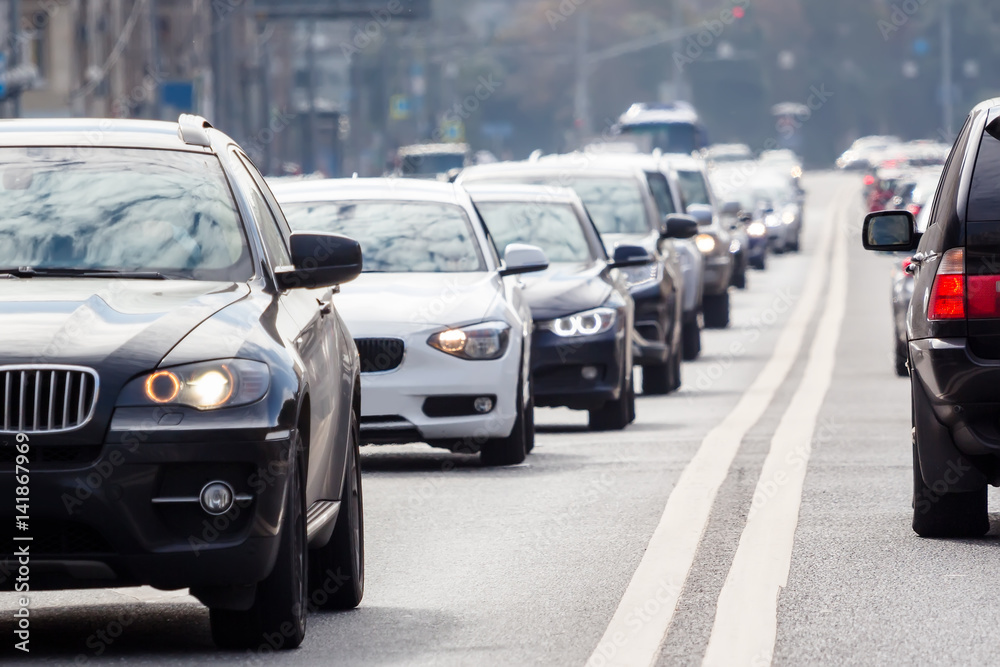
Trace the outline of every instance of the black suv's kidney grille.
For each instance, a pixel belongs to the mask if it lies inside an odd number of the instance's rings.
[[[17,433],[35,433],[65,431],[81,427],[91,418],[98,395],[98,376],[93,370],[79,367],[46,366],[0,366],[0,432]]]
[[[360,338],[355,340],[359,353],[362,373],[384,372],[397,368],[402,362],[404,354],[404,344],[402,340],[394,338]]]

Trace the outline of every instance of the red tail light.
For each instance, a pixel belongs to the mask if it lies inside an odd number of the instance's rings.
[[[864,177],[863,182],[864,186],[870,186],[874,184],[875,182],[875,178],[873,175],[869,174]]]
[[[1000,318],[1000,275],[969,275],[968,280],[968,318],[975,319]]]
[[[908,257],[904,259],[903,258],[901,265],[901,269],[905,272],[912,263],[912,257]]]
[[[915,218],[918,216],[921,210],[921,206],[916,204],[909,204],[906,208]]]
[[[953,248],[945,253],[941,260],[933,285],[928,306],[928,320],[934,320],[964,319],[966,315],[965,298],[966,296],[964,248]]]

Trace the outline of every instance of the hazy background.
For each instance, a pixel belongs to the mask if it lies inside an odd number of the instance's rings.
[[[81,115],[176,119],[178,112],[199,112],[243,144],[266,172],[321,170],[329,175],[381,173],[399,145],[427,141],[467,141],[474,150],[489,150],[499,157],[522,158],[533,150],[567,150],[602,134],[632,102],[689,100],[705,118],[713,142],[742,141],[761,149],[769,139],[796,149],[811,165],[827,165],[858,136],[886,132],[906,138],[950,139],[971,105],[1000,91],[1000,3],[988,0],[380,0],[7,0],[2,16],[5,115],[27,117]],[[774,104],[795,102],[796,115],[774,116]]]

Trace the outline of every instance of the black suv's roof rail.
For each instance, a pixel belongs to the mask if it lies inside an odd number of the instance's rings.
[[[207,132],[205,130],[214,127],[203,117],[192,114],[180,114],[178,121],[179,128],[178,133],[182,141],[187,144],[207,147],[211,147],[211,142]]]

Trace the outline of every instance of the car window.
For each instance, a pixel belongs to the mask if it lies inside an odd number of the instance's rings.
[[[683,202],[686,207],[693,204],[710,205],[711,203],[703,174],[699,171],[687,171],[677,170],[678,183],[682,194]]]
[[[586,262],[595,259],[576,213],[570,204],[531,202],[484,202],[477,205],[501,255],[510,243],[525,243],[540,247],[546,254],[550,262]]]
[[[651,193],[656,203],[658,211],[661,219],[677,212],[672,197],[667,179],[663,174],[656,172],[647,172],[647,179]]]
[[[950,219],[954,214],[961,180],[960,175],[965,155],[965,147],[971,133],[971,124],[972,116],[970,115],[966,120],[946,161],[939,184],[934,196],[934,205],[928,225],[933,225],[942,220]]]
[[[254,217],[258,222],[262,241],[273,265],[277,267],[291,265],[291,259],[287,244],[278,226],[278,222],[275,216],[254,179],[251,171],[240,158],[239,162],[242,169],[237,166],[237,172],[247,196]]]
[[[464,209],[457,205],[429,202],[357,200],[350,201],[287,203],[282,206],[286,216],[293,229],[339,233],[357,240],[362,246],[364,272],[469,272],[486,270],[479,243]]]
[[[646,234],[650,228],[646,218],[646,208],[642,197],[640,179],[632,177],[593,177],[562,173],[555,173],[550,176],[502,176],[497,182],[532,184],[572,188],[584,203],[600,233],[605,234]]]
[[[157,271],[196,279],[247,280],[253,273],[245,232],[221,164],[216,156],[192,152],[126,148],[0,147],[0,210],[0,267],[17,267]]]
[[[973,173],[968,199],[967,220],[971,222],[980,221],[995,221],[1000,220],[1000,156],[1000,141],[985,132],[981,139]]]

